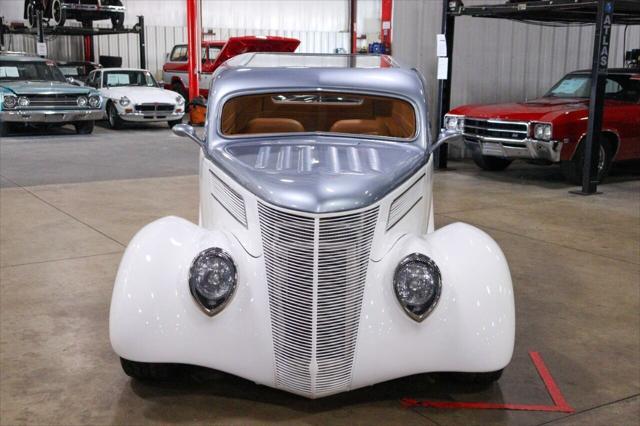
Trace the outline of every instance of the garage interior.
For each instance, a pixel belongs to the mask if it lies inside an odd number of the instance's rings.
[[[71,127],[19,130],[0,140],[0,423],[4,425],[203,424],[357,424],[452,425],[637,425],[640,407],[640,162],[614,163],[606,179],[597,185],[597,194],[582,197],[569,192],[578,188],[565,180],[560,168],[517,161],[501,172],[479,170],[464,147],[449,145],[446,166],[435,170],[433,185],[436,229],[458,221],[476,226],[496,240],[507,258],[513,282],[516,311],[516,333],[513,359],[498,382],[486,387],[449,382],[437,373],[414,375],[315,400],[311,400],[214,370],[194,368],[180,380],[156,383],[138,382],[125,375],[109,341],[109,309],[116,273],[125,249],[138,230],[160,217],[177,216],[198,224],[198,146],[173,134],[165,123],[133,125],[116,131],[99,121],[92,135],[76,135]],[[391,56],[425,74],[434,138],[439,131],[436,35],[442,33],[443,1],[307,0],[308,8],[318,14],[312,18],[286,0],[269,2],[202,0],[203,33],[224,39],[237,35],[279,35],[300,38],[300,53],[350,52],[367,43],[384,41],[384,29],[392,30]],[[543,95],[555,82],[571,71],[592,68],[594,24],[549,25],[502,19],[456,16],[455,58],[451,68],[451,107],[467,104],[518,102]],[[125,26],[132,27],[144,13],[147,67],[160,81],[164,59],[173,45],[187,41],[185,1],[167,1],[154,12],[147,1],[127,0]],[[549,392],[529,355],[538,352],[571,411],[444,408],[407,404],[407,400],[529,405],[535,407],[554,405]],[[141,67],[138,33],[93,35],[94,55],[123,56],[123,66]],[[640,48],[640,24],[613,25],[608,68],[623,68],[626,50]],[[49,55],[61,60],[82,59],[85,52],[84,37],[60,35],[47,40]],[[34,36],[7,33],[6,49],[37,52]],[[4,1],[0,11],[5,23],[22,19],[22,1]],[[506,1],[465,0],[464,5],[502,4]],[[238,12],[225,17],[211,12],[235,7]],[[392,4],[392,19],[385,18],[386,5]]]

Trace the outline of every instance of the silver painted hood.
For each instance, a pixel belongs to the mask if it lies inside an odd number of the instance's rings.
[[[215,164],[221,168],[233,179],[258,197],[271,204],[288,209],[312,213],[324,213],[346,211],[365,207],[378,201],[412,175],[425,164],[428,159],[424,149],[408,143],[367,141],[336,137],[317,136],[295,139],[227,141],[214,145],[209,152]]]

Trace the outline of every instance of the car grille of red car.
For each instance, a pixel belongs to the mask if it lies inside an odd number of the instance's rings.
[[[266,269],[275,357],[275,383],[277,387],[311,397],[317,397],[349,389],[370,250],[378,217],[378,207],[361,212],[327,217],[313,217],[287,213],[259,203],[258,208]]]
[[[513,143],[518,146],[522,146],[529,135],[529,131],[528,124],[523,122],[518,122],[494,120],[483,120],[479,119],[465,118],[464,123],[464,136],[473,140],[482,140],[502,142],[506,144]]]

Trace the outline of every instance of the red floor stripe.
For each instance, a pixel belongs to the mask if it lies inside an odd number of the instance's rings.
[[[401,402],[406,408],[415,407],[427,407],[449,409],[490,409],[526,411],[557,412],[573,413],[574,409],[567,403],[550,373],[538,352],[529,352],[530,357],[548,392],[555,405],[504,404],[498,403],[472,402],[440,401],[423,401],[407,398],[402,399]]]

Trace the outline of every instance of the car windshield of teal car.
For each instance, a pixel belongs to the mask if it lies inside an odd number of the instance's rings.
[[[56,66],[55,63],[42,61],[2,61],[0,64],[0,81],[4,82],[11,81],[47,81],[66,82],[65,77]]]
[[[157,87],[158,85],[156,81],[150,72],[133,70],[121,70],[116,71],[107,71],[103,73],[103,86],[108,87],[136,86],[141,87]]]

